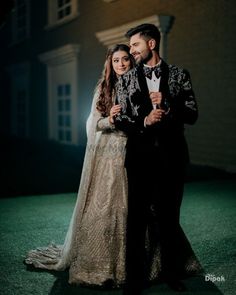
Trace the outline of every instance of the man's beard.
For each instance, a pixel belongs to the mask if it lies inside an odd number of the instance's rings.
[[[147,54],[143,57],[142,57],[138,60],[136,60],[136,63],[137,65],[142,64],[146,64],[153,56],[153,54],[151,50],[147,52]]]

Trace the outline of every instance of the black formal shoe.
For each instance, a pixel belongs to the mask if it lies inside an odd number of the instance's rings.
[[[183,292],[187,290],[186,287],[183,282],[180,281],[176,279],[169,279],[171,280],[166,280],[166,284],[173,290],[179,292]]]

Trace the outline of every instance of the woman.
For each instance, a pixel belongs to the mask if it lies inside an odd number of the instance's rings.
[[[113,117],[120,112],[120,106],[114,104],[115,85],[119,76],[127,72],[133,65],[133,59],[129,52],[129,46],[118,44],[108,51],[102,76],[95,90],[91,111],[86,126],[88,139],[78,196],[68,232],[63,246],[50,245],[46,248],[40,248],[29,252],[25,261],[26,264],[32,264],[36,267],[45,269],[62,270],[69,267],[69,283],[82,283],[94,285],[101,285],[110,280],[115,285],[123,284],[125,277],[125,242],[127,199],[127,180],[124,164],[126,137],[121,131],[114,130]]]
[[[109,282],[114,286],[119,286],[125,282],[126,274],[125,267],[126,237],[127,201],[127,178],[124,166],[125,148],[127,139],[124,133],[115,129],[112,118],[121,111],[121,106],[115,103],[115,94],[116,84],[120,76],[130,70],[134,64],[133,59],[129,52],[129,46],[118,44],[108,51],[102,76],[95,90],[91,112],[87,121],[87,133],[88,139],[78,196],[65,241],[63,246],[51,245],[45,248],[39,248],[28,253],[24,263],[33,265],[38,268],[58,270],[69,268],[69,282],[102,286]],[[160,250],[157,231],[157,226],[150,215],[150,222],[146,240],[146,268],[147,280],[157,280],[161,271],[160,258]],[[182,253],[181,260],[184,271],[191,273],[197,272],[200,266],[183,232],[180,232]]]

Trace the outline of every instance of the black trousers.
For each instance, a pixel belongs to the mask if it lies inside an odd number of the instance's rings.
[[[145,237],[149,221],[155,219],[154,228],[156,223],[158,233],[159,241],[161,248],[161,270],[163,278],[170,279],[177,276],[177,248],[178,246],[177,235],[179,228],[180,208],[183,196],[185,164],[181,157],[175,157],[166,151],[163,152],[159,147],[154,147],[150,150],[141,152],[131,159],[126,165],[128,178],[128,208],[127,231],[127,249],[126,253],[127,271],[127,282],[126,287],[132,289],[141,288],[147,278],[147,271],[145,268]],[[151,233],[155,235],[155,227]]]

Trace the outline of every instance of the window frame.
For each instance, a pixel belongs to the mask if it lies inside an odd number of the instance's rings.
[[[29,119],[30,121],[29,112],[30,88],[30,61],[24,61],[24,62],[13,64],[6,68],[10,76],[11,80],[11,135],[18,136],[22,138],[29,138],[30,128]],[[24,109],[19,110],[19,95],[23,90],[25,94],[23,98]],[[24,122],[23,126],[24,132],[22,133],[19,128],[18,120],[20,117],[24,117]]]
[[[78,0],[71,0],[71,13],[67,16],[63,17],[62,19],[58,19],[58,12],[59,10],[57,4],[58,0],[48,0],[48,23],[46,27],[44,28],[48,30],[65,24],[73,20],[78,17],[79,14],[78,9]]]
[[[79,44],[68,44],[63,46],[39,55],[39,60],[43,63],[47,65],[47,73],[48,95],[48,135],[49,139],[55,140],[61,143],[71,145],[79,145],[78,130],[78,64]],[[58,110],[58,85],[66,85],[70,84],[70,112],[69,112],[71,123],[70,129],[71,131],[71,141],[65,141],[59,139],[58,133],[59,129],[58,118],[59,113]],[[62,113],[63,117],[64,116],[68,115],[67,111]],[[65,75],[66,72],[70,73],[69,75]],[[64,128],[65,132],[68,128]],[[66,99],[66,96],[63,97]]]

